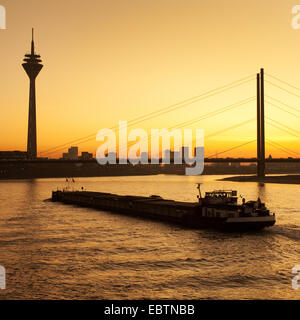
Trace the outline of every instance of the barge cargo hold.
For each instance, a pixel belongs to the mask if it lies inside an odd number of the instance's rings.
[[[236,191],[220,191],[206,192],[205,196],[203,199],[199,190],[198,202],[192,203],[170,200],[166,200],[158,196],[143,197],[141,196],[124,196],[108,193],[81,191],[58,190],[52,192],[52,201],[82,206],[114,212],[176,223],[187,227],[198,228],[203,228],[205,227],[236,231],[258,230],[275,225],[275,214],[271,214],[260,200],[245,202],[244,198],[242,205],[237,204],[237,200]]]

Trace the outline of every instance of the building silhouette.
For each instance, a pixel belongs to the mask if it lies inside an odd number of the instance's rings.
[[[93,154],[88,152],[82,152],[80,157],[78,158],[81,160],[92,160],[93,158]]]
[[[81,156],[79,156],[79,150],[77,146],[73,146],[68,149],[68,152],[62,154],[62,158],[60,159],[67,160],[92,160],[93,158],[93,154],[85,151],[81,153]]]
[[[27,152],[19,151],[0,151],[0,160],[26,160],[27,158]]]
[[[29,105],[28,128],[27,151],[27,159],[33,160],[37,158],[37,143],[36,120],[36,92],[35,81],[37,76],[43,67],[41,63],[40,55],[35,54],[34,37],[34,31],[32,28],[31,54],[25,54],[24,62],[22,65],[28,76],[30,80]]]
[[[69,148],[67,153],[63,153],[63,159],[68,160],[78,160],[78,147],[73,146]]]

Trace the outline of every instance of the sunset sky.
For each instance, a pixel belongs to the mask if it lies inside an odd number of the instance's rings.
[[[286,0],[65,0],[0,0],[0,5],[5,6],[7,14],[7,30],[0,30],[0,87],[1,119],[0,150],[26,150],[29,83],[28,78],[21,66],[24,54],[30,50],[31,28],[35,27],[35,39],[36,49],[43,61],[44,67],[37,79],[37,112],[38,152],[45,156],[56,157],[73,145],[78,145],[81,151],[95,152],[100,143],[95,141],[98,129],[116,127],[120,120],[130,120],[161,109],[246,77],[253,76],[252,80],[240,86],[137,124],[132,128],[170,128],[256,95],[256,73],[264,67],[267,80],[293,93],[286,92],[266,82],[266,100],[273,102],[277,107],[266,103],[266,115],[273,124],[280,127],[280,123],[294,129],[290,134],[266,123],[266,138],[300,154],[300,91],[267,75],[272,75],[300,88],[300,30],[291,28],[292,8],[298,2]],[[208,138],[215,132],[255,118],[256,114],[256,99],[227,112],[184,127],[189,128],[200,128],[205,130],[205,152],[207,156],[256,139],[256,122],[252,121],[240,127]],[[221,156],[256,156],[256,142]],[[266,153],[277,157],[290,155],[267,144]],[[91,140],[81,144],[67,142],[91,135]],[[41,152],[66,143],[65,147],[53,153]]]

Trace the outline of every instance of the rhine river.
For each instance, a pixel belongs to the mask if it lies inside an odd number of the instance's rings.
[[[43,201],[51,196],[51,191],[65,185],[64,179],[49,179],[0,181],[0,264],[6,268],[6,290],[0,290],[0,299],[300,299],[300,289],[296,290],[292,288],[292,268],[300,263],[300,190],[299,185],[224,182],[215,180],[225,176],[205,176],[195,177],[163,175],[157,176],[86,178],[76,179],[75,188],[83,187],[87,190],[146,196],[154,194],[170,199],[186,201],[197,201],[196,182],[202,182],[202,191],[210,191],[214,189],[235,189],[247,200],[256,200],[258,196],[265,202],[269,209],[277,214],[277,222],[275,226],[256,233],[225,233],[209,230],[190,230],[176,225],[61,204]]]

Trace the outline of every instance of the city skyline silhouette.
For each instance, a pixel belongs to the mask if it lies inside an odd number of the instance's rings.
[[[205,20],[194,20],[200,17],[204,18],[212,14],[212,6],[204,2],[197,13],[191,11],[192,6],[178,13],[181,5],[171,7],[172,14],[176,12],[185,19],[189,16],[198,28],[192,31],[189,25],[182,26],[185,35],[190,35],[196,41],[196,30],[200,34],[204,23],[208,34],[201,43],[207,44],[212,56],[204,66],[202,60],[209,54],[202,47],[185,41],[182,33],[178,39],[174,38],[177,28],[174,24],[173,16],[167,13],[163,4],[153,6],[153,17],[145,10],[151,8],[143,1],[134,10],[135,19],[134,26],[149,27],[154,20],[158,24],[151,29],[142,29],[131,33],[133,25],[128,22],[130,6],[121,14],[121,1],[104,9],[113,20],[96,20],[96,14],[92,14],[89,21],[78,19],[89,9],[82,6],[83,13],[76,7],[69,8],[73,14],[66,20],[62,20],[62,13],[68,6],[61,4],[62,12],[57,11],[56,1],[42,5],[30,0],[27,7],[40,14],[32,19],[31,24],[37,27],[38,49],[42,48],[47,67],[41,75],[37,86],[39,147],[40,156],[59,157],[64,150],[71,146],[70,141],[79,141],[81,149],[95,154],[98,145],[95,139],[98,129],[115,127],[120,119],[132,120],[168,107],[244,78],[252,74],[254,79],[218,95],[191,103],[182,108],[147,119],[135,126],[149,130],[153,128],[171,128],[187,122],[187,128],[203,128],[209,139],[206,144],[206,155],[217,154],[242,144],[246,146],[231,152],[229,156],[256,157],[256,143],[245,145],[257,134],[255,120],[240,127],[240,124],[256,117],[256,100],[247,102],[231,112],[217,114],[211,118],[200,120],[203,115],[256,96],[255,71],[264,66],[267,72],[266,79],[291,91],[294,96],[266,82],[266,92],[272,98],[266,106],[266,114],[271,120],[265,125],[269,138],[293,151],[299,149],[298,132],[278,129],[278,120],[295,130],[299,116],[297,89],[269,77],[268,73],[297,86],[297,81],[291,65],[295,65],[293,58],[283,59],[280,65],[267,59],[268,50],[263,45],[264,35],[258,33],[258,27],[270,32],[271,27],[264,24],[249,29],[250,18],[244,19],[246,10],[255,20],[259,17],[252,4],[247,4],[242,11],[230,9],[234,20],[226,24],[221,34],[228,40],[228,46],[220,50],[222,42],[217,28],[223,24],[213,25]],[[3,103],[9,107],[4,109],[3,128],[12,134],[0,140],[1,150],[26,150],[26,104],[26,83],[20,70],[16,68],[16,56],[9,55],[8,63],[3,66],[4,70],[9,67],[16,71],[8,73],[8,79],[3,87],[8,89],[2,92]],[[22,26],[22,32],[17,32],[16,24],[21,26],[22,19],[0,34],[7,45],[3,55],[7,56],[9,48],[20,46],[28,40],[27,20]],[[274,27],[283,26],[282,30],[292,50],[280,48],[281,55],[295,55],[296,44],[293,40],[297,34],[284,19],[284,15]],[[291,155],[275,146],[269,143],[265,154],[280,157]],[[245,27],[257,39],[253,42],[242,37],[236,42],[238,34],[242,35]],[[115,26],[115,31],[122,31],[126,36],[122,42],[116,32],[103,28],[111,23]],[[5,7],[12,15],[10,19],[13,23],[16,3],[12,2]],[[92,2],[96,13],[105,6],[104,2]],[[167,17],[166,33],[162,35],[157,30],[163,23]],[[216,130],[231,127],[238,126],[217,136],[213,136]],[[241,43],[261,48],[258,50],[244,50]],[[54,12],[57,16],[56,26],[49,24],[49,20]],[[268,38],[270,45],[279,50],[276,39]],[[91,22],[99,24],[97,36],[91,28]],[[231,29],[235,22],[243,28],[235,33]],[[76,23],[84,27],[77,31],[68,27]],[[42,8],[49,8],[49,17],[44,21],[45,17]],[[216,58],[217,52],[225,63],[221,68],[220,60]],[[113,50],[114,46],[125,48],[124,52]],[[251,51],[254,57],[244,62],[242,57],[249,57]],[[64,144],[64,148],[52,153],[55,148]],[[241,58],[232,62],[232,57],[239,54]],[[160,49],[163,44],[169,46],[166,51]],[[262,13],[267,9],[265,4],[261,4]],[[126,60],[130,51],[133,60]],[[173,49],[175,45],[181,47],[180,51]],[[145,47],[145,39],[152,40]],[[112,67],[110,73],[107,69],[107,63]],[[290,113],[280,110],[286,108],[285,103]],[[187,56],[193,58],[187,63]],[[117,20],[121,15],[125,20]],[[191,72],[192,77],[187,75],[187,71]],[[128,66],[135,72],[129,72]],[[161,16],[157,15],[160,8]],[[232,50],[237,46],[239,50]],[[146,18],[143,22],[141,16]]]

